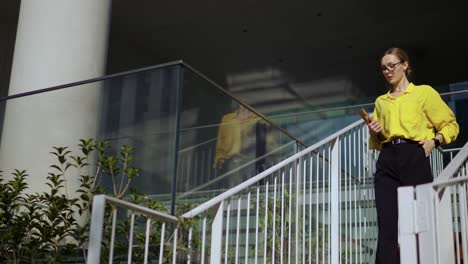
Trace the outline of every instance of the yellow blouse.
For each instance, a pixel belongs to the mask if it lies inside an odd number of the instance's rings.
[[[230,113],[223,116],[219,129],[216,147],[215,162],[214,166],[216,167],[219,161],[228,159],[233,156],[242,152],[252,140],[255,140],[255,126],[260,119],[252,113],[249,113],[248,117],[244,119],[240,119],[235,111],[234,113]]]
[[[443,136],[445,144],[453,142],[456,138],[459,132],[459,126],[456,121],[454,113],[441,98],[437,91],[430,86],[426,85],[421,85],[417,86],[412,83],[410,83],[404,92],[396,98],[392,96],[390,90],[388,93],[378,97],[375,102],[375,107],[373,115],[373,119],[377,120],[382,126],[382,135],[383,141],[370,137],[369,144],[369,148],[379,150],[382,148],[382,144],[390,141],[394,138],[404,138],[416,141],[426,140],[434,138],[437,133]]]

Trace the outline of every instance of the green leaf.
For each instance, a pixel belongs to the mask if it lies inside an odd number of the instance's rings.
[[[50,167],[55,169],[59,171],[60,172],[62,172],[62,170],[59,166],[55,165],[51,165]]]

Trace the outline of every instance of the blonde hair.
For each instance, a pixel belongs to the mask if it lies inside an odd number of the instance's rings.
[[[410,62],[408,54],[402,49],[397,47],[393,47],[385,51],[381,58],[381,59],[385,56],[391,54],[397,57],[403,62],[407,62],[408,66],[406,70],[405,71],[406,76],[409,77],[413,72]]]

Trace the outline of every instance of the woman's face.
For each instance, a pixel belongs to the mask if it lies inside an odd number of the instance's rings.
[[[386,79],[388,83],[392,84],[393,85],[398,84],[403,78],[407,78],[405,72],[409,64],[405,61],[403,61],[398,57],[392,54],[387,54],[382,58],[381,63],[381,67],[382,73]]]

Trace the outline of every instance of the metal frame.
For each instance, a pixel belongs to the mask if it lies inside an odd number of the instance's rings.
[[[174,146],[173,161],[173,170],[171,192],[171,207],[170,211],[172,215],[175,215],[175,211],[177,183],[178,160],[179,156],[179,142],[180,132],[179,134],[180,126],[181,112],[184,90],[183,80],[183,76],[184,72],[182,67],[179,67],[178,71],[179,71],[178,77],[176,101],[175,126]]]
[[[0,102],[6,101],[17,98],[64,89],[71,88],[82,85],[106,80],[110,79],[124,76],[153,70],[171,66],[180,65],[197,75],[218,89],[229,97],[233,99],[260,117],[273,126],[278,129],[283,133],[305,147],[307,147],[307,145],[297,138],[292,135],[286,130],[274,122],[269,118],[262,114],[256,111],[255,109],[238,98],[208,77],[186,62],[182,60],[177,60],[175,61],[169,62],[142,68],[122,72],[114,74],[107,75],[100,77],[83,80],[66,84],[43,88],[32,91],[27,92],[3,97],[0,97]]]

